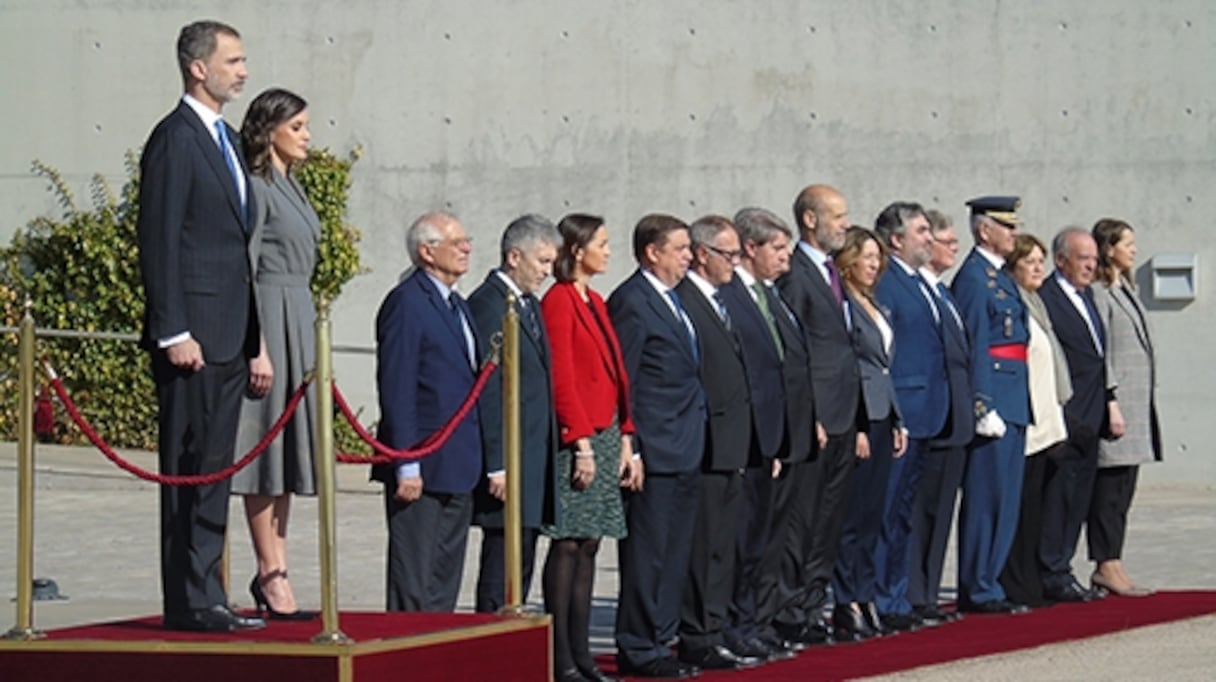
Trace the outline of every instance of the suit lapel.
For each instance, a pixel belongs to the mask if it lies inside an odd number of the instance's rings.
[[[664,319],[671,330],[682,341],[678,345],[682,346],[690,361],[695,365],[697,364],[692,352],[691,343],[695,343],[683,321],[679,318],[677,314],[652,285],[643,276],[639,274],[638,286],[644,287],[645,295],[648,303],[655,314]]]
[[[734,336],[726,327],[715,304],[709,302],[696,284],[686,278],[676,288],[682,302],[686,309],[696,308],[701,318],[708,320],[707,329],[697,328],[700,335],[713,334],[719,336],[723,342],[735,347]],[[701,347],[704,351],[704,341]]]
[[[218,144],[216,140],[195,112],[183,102],[179,106],[183,111],[184,118],[195,131],[195,140],[204,158],[215,174],[217,180],[224,189],[230,206],[243,227],[247,227],[247,218],[241,208],[239,192]],[[248,188],[248,174],[238,149],[234,149],[239,166],[246,177],[246,184]],[[234,133],[229,128],[229,136]],[[247,190],[247,196],[251,194]]]
[[[307,202],[302,190],[294,179],[281,173],[276,169],[272,167],[272,176],[274,180],[271,184],[273,189],[281,199],[291,206],[304,220],[311,229],[315,238],[319,238],[320,234],[319,218]]]
[[[619,377],[618,368],[612,350],[609,346],[601,321],[597,321],[596,316],[603,316],[602,324],[609,324],[603,310],[599,308],[589,292],[589,302],[584,302],[573,285],[569,285],[566,289],[573,302],[572,307],[575,311],[576,318],[592,339],[601,361],[608,372],[615,380]],[[597,307],[593,314],[592,310],[593,306]]]
[[[1130,290],[1117,282],[1109,288],[1110,295],[1114,300],[1116,305],[1120,307],[1132,322],[1133,327],[1140,343],[1148,352],[1151,356],[1153,352],[1152,344],[1145,327],[1147,323],[1144,313],[1138,302],[1134,301],[1134,295]],[[1110,344],[1111,329],[1107,329],[1108,345]]]
[[[413,277],[418,277],[418,284],[426,294],[436,314],[440,318],[452,337],[461,356],[467,357],[467,343],[463,330],[452,313],[447,301],[443,297],[430,278],[424,271],[418,270]],[[468,320],[471,320],[471,312],[461,300],[457,305]],[[476,349],[476,340],[474,336],[474,346]]]

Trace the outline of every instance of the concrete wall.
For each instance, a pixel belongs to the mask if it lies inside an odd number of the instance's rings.
[[[6,93],[0,128],[0,238],[36,214],[58,211],[28,167],[34,157],[61,168],[81,190],[94,171],[121,182],[123,151],[137,146],[180,93],[172,46],[180,25],[204,15],[230,21],[244,33],[251,75],[246,96],[227,113],[237,123],[253,94],[270,85],[284,85],[310,98],[315,143],[342,153],[359,144],[366,154],[356,167],[350,219],[366,233],[362,257],[374,271],[351,284],[335,312],[337,342],[370,346],[375,309],[407,261],[402,245],[403,226],[424,210],[443,206],[459,214],[477,239],[468,291],[497,260],[497,234],[514,215],[535,210],[556,218],[571,209],[602,213],[613,230],[613,270],[597,284],[605,292],[631,270],[630,227],[645,211],[669,211],[688,219],[756,203],[787,215],[795,192],[809,182],[833,183],[849,197],[855,222],[868,223],[889,200],[914,199],[963,219],[963,200],[986,193],[1020,193],[1029,229],[1045,238],[1069,222],[1089,226],[1101,215],[1121,216],[1137,227],[1143,258],[1159,252],[1197,251],[1202,269],[1216,262],[1205,228],[1215,212],[1216,4],[1208,0],[1013,2],[995,0],[690,2],[478,1],[315,0],[199,3],[138,0],[1,0],[0,77]],[[1161,401],[1169,464],[1146,469],[1149,481],[1216,483],[1216,459],[1205,444],[1215,373],[1204,349],[1213,333],[1213,277],[1201,277],[1198,300],[1184,306],[1152,306],[1160,355]],[[353,400],[375,413],[371,361],[348,358],[339,361],[339,379]]]

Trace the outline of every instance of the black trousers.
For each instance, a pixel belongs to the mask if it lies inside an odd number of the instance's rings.
[[[479,574],[475,592],[475,612],[495,613],[506,605],[505,575],[505,533],[503,528],[483,528],[479,565]],[[522,554],[521,558],[522,586],[521,603],[526,603],[530,588],[535,560],[535,551],[539,532],[538,528],[526,528],[522,529]]]
[[[930,447],[924,461],[918,493],[913,509],[910,545],[908,599],[913,606],[935,606],[940,600],[940,592],[943,576],[943,567],[957,500],[965,471],[966,459],[966,446],[946,447]]]
[[[729,620],[729,607],[734,590],[735,550],[738,526],[744,501],[743,476],[740,471],[701,473],[699,479],[699,501],[690,554],[688,575],[683,591],[679,632],[682,648],[699,649],[724,644],[723,632]]]
[[[845,516],[843,520],[838,553],[832,585],[835,604],[874,602],[876,598],[877,567],[875,555],[882,527],[884,503],[893,459],[893,443],[892,420],[888,418],[870,424],[869,437],[871,457],[855,461],[852,493],[849,497]]]
[[[795,609],[778,614],[777,621],[792,623],[813,622],[819,620],[819,612],[827,601],[827,590],[835,568],[842,526],[851,493],[856,456],[856,428],[846,433],[829,437],[824,448],[820,449],[812,465],[815,469],[807,505],[800,507],[808,516],[809,539],[802,549],[805,581],[799,604]]]
[[[1098,562],[1121,559],[1126,534],[1128,513],[1134,496],[1138,475],[1139,466],[1118,466],[1098,469],[1087,523],[1087,540],[1090,560]]]
[[[625,502],[628,536],[618,542],[618,557],[620,569],[620,583],[615,633],[618,657],[636,666],[671,654],[666,644],[678,635],[682,594],[687,574],[696,514],[700,471],[692,472],[647,474],[643,490],[628,495]]]
[[[760,635],[760,629],[757,624],[757,594],[760,587],[762,567],[772,528],[774,482],[771,476],[771,459],[763,459],[760,466],[745,468],[743,475],[740,517],[735,536],[735,568],[733,580],[733,590],[728,612],[728,623],[724,629],[724,641],[731,647]]]
[[[1061,448],[1054,449],[1048,462],[1044,485],[1042,527],[1040,538],[1039,556],[1044,587],[1056,587],[1067,584],[1075,579],[1071,570],[1071,562],[1076,550],[1082,528],[1089,514],[1097,467],[1098,438],[1095,431],[1069,422],[1069,438]]]
[[[1008,600],[1030,606],[1041,606],[1047,603],[1043,596],[1043,586],[1038,554],[1040,537],[1042,529],[1043,499],[1043,485],[1050,458],[1044,450],[1026,458],[1017,531],[1005,567],[998,578]]]
[[[248,383],[248,360],[239,356],[226,363],[209,362],[198,372],[178,369],[168,362],[163,351],[152,352],[153,372],[157,388],[159,432],[159,472],[168,475],[192,475],[213,473],[232,465],[242,396]],[[221,566],[229,503],[230,480],[203,486],[160,486],[161,573],[164,615],[180,618],[190,611],[228,603],[221,577]]]
[[[407,504],[395,499],[396,483],[385,483],[385,501],[389,539],[387,562],[387,611],[415,611],[450,612],[455,610],[462,578],[468,531],[472,516],[473,506],[471,494],[423,493],[419,499]]]
[[[784,464],[778,477],[772,481],[772,495],[769,533],[759,571],[756,593],[756,620],[763,634],[771,634],[771,625],[801,625],[807,621],[801,609],[803,591],[808,585],[804,559],[809,541],[810,493],[816,472],[812,462]]]

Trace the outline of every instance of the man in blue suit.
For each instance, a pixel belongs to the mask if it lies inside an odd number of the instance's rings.
[[[616,628],[617,660],[622,674],[652,677],[679,678],[699,674],[698,667],[675,660],[667,644],[677,636],[683,585],[687,576],[699,489],[699,470],[705,442],[706,400],[699,377],[701,352],[698,338],[675,287],[683,278],[691,261],[691,244],[688,226],[673,216],[652,213],[642,218],[634,229],[633,246],[639,269],[613,292],[608,301],[609,314],[617,334],[630,384],[636,433],[635,452],[640,453],[647,474],[644,488],[626,498],[627,537],[619,542],[620,586]]]
[[[962,482],[966,459],[966,447],[974,436],[975,419],[972,402],[970,342],[957,306],[941,278],[955,265],[960,243],[950,218],[937,210],[926,211],[933,237],[932,258],[919,272],[935,294],[942,317],[943,338],[950,397],[950,408],[945,427],[930,442],[913,511],[910,546],[908,598],[917,616],[928,626],[962,617],[958,611],[944,611],[938,607],[945,555],[954,516],[957,494]]]
[[[422,215],[408,229],[405,242],[416,270],[388,293],[377,315],[377,382],[381,412],[378,439],[396,450],[413,446],[436,431],[454,414],[474,386],[481,352],[470,307],[452,287],[467,270],[471,243],[461,223],[451,214],[436,212]],[[472,508],[472,491],[482,471],[482,444],[478,413],[475,409],[457,426],[446,444],[420,462],[401,462],[373,467],[372,478],[383,483],[389,533],[387,604],[388,611],[453,611],[457,602]]]
[[[553,401],[549,343],[540,315],[540,304],[535,295],[551,273],[561,239],[550,220],[538,215],[524,215],[509,223],[501,238],[501,263],[468,298],[479,337],[487,340],[502,331],[508,292],[515,296],[514,306],[519,318],[519,416],[521,439],[522,590],[521,601],[525,601],[530,587],[537,539],[542,522],[552,523],[555,506],[555,481],[552,469],[558,443]],[[505,451],[503,446],[502,375],[499,369],[492,376],[479,402],[484,456],[484,474],[474,493],[474,523],[482,528],[480,566],[475,599],[476,612],[495,612],[505,605],[505,545],[503,504],[506,499]]]
[[[897,341],[891,363],[892,380],[908,437],[907,451],[892,463],[885,497],[882,530],[876,554],[877,576],[877,604],[884,625],[899,630],[911,629],[921,624],[907,596],[910,554],[909,543],[913,507],[930,440],[942,431],[950,411],[950,399],[943,338],[943,314],[931,289],[917,270],[931,259],[933,241],[929,223],[922,205],[910,202],[895,202],[886,207],[876,219],[875,230],[888,246],[891,261],[876,285],[877,301],[886,309]]]
[[[1030,418],[1026,357],[1026,347],[1029,337],[1026,311],[1012,277],[1003,269],[1005,257],[1011,252],[1020,221],[1016,213],[1021,199],[1009,196],[990,196],[971,200],[971,226],[975,246],[953,280],[952,291],[971,341],[976,441],[969,452],[959,516],[959,609],[983,613],[1022,613],[1027,607],[1008,601],[998,579],[1010,552],[1017,525],[1024,465],[1025,427]]]

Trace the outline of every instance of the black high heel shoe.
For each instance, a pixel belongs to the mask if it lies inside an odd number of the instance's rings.
[[[270,606],[262,587],[259,576],[255,575],[252,579],[249,587],[250,593],[260,614],[264,613],[269,620],[297,621],[313,620],[317,613],[297,609],[296,611],[290,613],[277,611]]]

